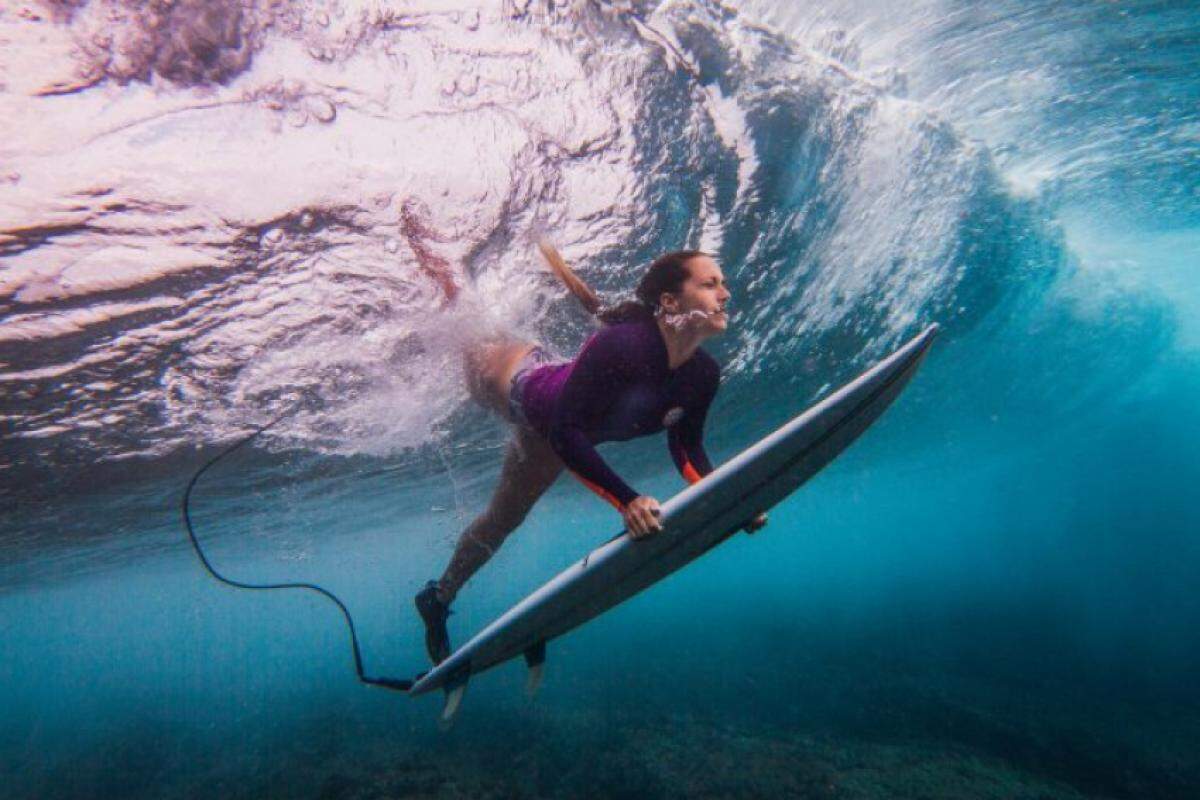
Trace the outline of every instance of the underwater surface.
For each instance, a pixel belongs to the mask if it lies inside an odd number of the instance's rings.
[[[1200,413],[1200,8],[1193,2],[688,2],[63,0],[0,7],[0,783],[12,798],[803,797],[834,798],[1200,798]],[[335,605],[309,591],[237,592],[210,579],[191,550],[179,515],[184,486],[204,461],[289,409],[280,424],[203,475],[192,499],[196,528],[215,566],[240,581],[315,581],[337,593],[354,615],[368,674],[410,676],[426,663],[411,596],[443,567],[459,531],[487,503],[509,432],[469,401],[458,364],[461,343],[483,331],[509,331],[570,357],[593,325],[542,264],[534,244],[546,236],[609,303],[628,295],[651,257],[687,245],[715,254],[733,290],[730,332],[706,346],[723,366],[723,383],[707,423],[707,449],[717,462],[731,457],[936,320],[944,329],[915,381],[860,442],[778,508],[763,531],[734,539],[613,611],[549,645],[543,692],[529,701],[519,660],[473,679],[454,728],[438,730],[439,701],[358,684],[345,625]],[[576,483],[562,478],[458,598],[450,628],[457,644],[621,527],[620,517]],[[603,446],[604,456],[637,487],[664,500],[682,488],[660,436]],[[452,307],[418,255],[444,260],[460,293]]]

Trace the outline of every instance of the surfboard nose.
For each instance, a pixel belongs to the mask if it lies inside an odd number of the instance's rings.
[[[940,324],[935,322],[930,324],[920,333],[911,339],[905,347],[906,349],[910,347],[915,351],[923,352],[927,350],[930,345],[941,329]]]
[[[935,322],[930,324],[915,336],[910,339],[883,362],[884,368],[880,377],[884,381],[889,380],[891,376],[913,372],[925,356],[941,328],[939,324]]]

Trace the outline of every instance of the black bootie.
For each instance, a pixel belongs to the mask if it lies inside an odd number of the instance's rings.
[[[437,594],[438,584],[432,580],[414,597],[415,606],[425,625],[425,640],[427,651],[432,662],[435,666],[445,660],[450,654],[450,643],[446,625],[446,621],[451,612],[447,604],[441,601]]]

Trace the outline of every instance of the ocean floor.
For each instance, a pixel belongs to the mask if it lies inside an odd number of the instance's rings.
[[[509,705],[468,702],[454,728],[442,733],[436,727],[437,700],[424,703],[428,719],[408,708],[390,727],[381,717],[326,707],[276,725],[260,719],[233,734],[182,733],[161,722],[115,731],[83,758],[45,770],[29,797],[125,797],[315,798],[321,800],[404,798],[914,798],[1048,799],[1055,798],[1194,798],[1200,783],[1200,760],[1192,744],[1200,740],[1200,714],[1179,704],[1097,704],[1070,687],[983,684],[940,680],[935,688],[892,677],[872,681],[844,672],[774,707],[752,691],[737,715],[616,702],[606,710],[565,708],[562,695]],[[402,700],[379,692],[382,705]]]

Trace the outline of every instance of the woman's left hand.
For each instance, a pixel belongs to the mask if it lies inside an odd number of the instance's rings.
[[[768,521],[768,515],[764,512],[757,515],[749,522],[744,526],[743,530],[749,534],[752,534],[766,525]]]
[[[654,497],[640,496],[631,501],[621,512],[630,535],[634,539],[641,539],[662,530],[662,525],[659,519],[661,511],[658,501]]]

